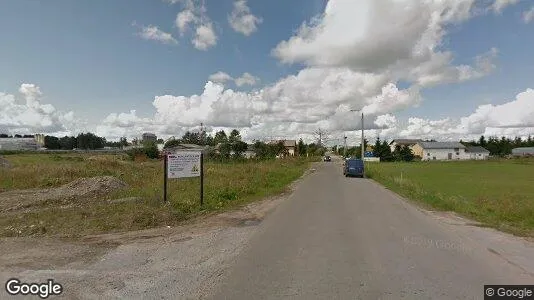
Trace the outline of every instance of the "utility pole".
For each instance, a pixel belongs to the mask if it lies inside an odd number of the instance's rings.
[[[203,124],[201,121],[200,128],[200,139],[201,145],[204,145],[204,129]]]
[[[361,111],[361,131],[362,129],[361,138],[361,157],[363,163],[364,157],[364,150],[365,152],[364,145],[364,116],[363,109],[359,110],[352,109],[351,112]],[[365,171],[363,173],[363,177],[365,177]],[[365,170],[365,166],[364,169]]]
[[[346,139],[347,141],[347,137],[345,134],[344,139],[344,158],[346,158],[347,146]]]
[[[361,125],[362,129],[361,140],[361,155],[362,163],[364,160],[364,153],[365,149],[364,148],[364,115],[362,110],[361,119]],[[364,166],[362,173],[362,177],[365,177],[365,168]]]

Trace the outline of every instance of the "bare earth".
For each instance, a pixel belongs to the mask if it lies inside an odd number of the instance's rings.
[[[480,226],[453,214],[429,212],[416,207],[370,180],[342,177],[339,162],[316,164],[316,170],[295,184],[292,194],[265,200],[235,211],[201,218],[175,228],[164,228],[119,234],[90,236],[78,241],[63,241],[55,239],[7,238],[0,241],[0,282],[14,276],[26,282],[42,282],[51,277],[64,286],[65,292],[60,298],[73,299],[279,299],[483,299],[483,284],[507,284],[534,283],[534,244],[530,241]],[[11,299],[1,290],[0,299]]]
[[[46,204],[50,202],[60,202],[66,205],[72,205],[79,201],[89,201],[93,199],[97,199],[114,191],[126,188],[127,184],[117,178],[110,176],[97,176],[99,177],[81,178],[59,187],[54,188],[42,189],[14,190],[0,193],[0,213],[9,212],[24,209],[28,210],[29,208]]]

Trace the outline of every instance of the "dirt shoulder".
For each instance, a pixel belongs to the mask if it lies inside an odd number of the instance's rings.
[[[234,210],[202,216],[185,222],[179,226],[173,227],[169,226],[145,230],[85,236],[77,239],[70,239],[35,237],[16,237],[0,239],[0,278],[3,282],[11,277],[16,277],[29,281],[42,282],[49,278],[53,278],[65,286],[66,294],[69,298],[112,298],[119,295],[137,297],[158,287],[150,282],[157,278],[168,276],[181,276],[180,280],[187,283],[169,289],[169,295],[192,295],[196,298],[201,297],[200,283],[208,284],[217,278],[216,274],[237,255],[258,224],[285,199],[297,187],[300,180],[316,170],[312,167],[301,178],[292,184],[286,193],[255,202]],[[129,285],[137,286],[128,288],[125,295],[124,288]]]

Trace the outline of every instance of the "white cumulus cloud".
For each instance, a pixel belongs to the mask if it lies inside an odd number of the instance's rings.
[[[500,13],[503,11],[505,7],[516,4],[520,1],[518,0],[495,0],[492,5],[491,8],[494,12],[499,13]]]
[[[533,21],[534,21],[534,6],[529,9],[529,10],[524,12],[523,15],[523,19],[524,23],[528,24],[529,23]]]
[[[213,74],[209,76],[209,80],[217,83],[221,83],[223,84],[229,81],[233,81],[236,85],[237,87],[241,87],[247,85],[253,86],[258,84],[261,80],[259,78],[247,72],[243,73],[240,77],[235,78],[224,72],[220,71],[218,72]]]
[[[249,7],[247,5],[247,0],[235,0],[233,6],[233,10],[228,17],[229,25],[230,23],[231,28],[237,32],[241,33],[246,36],[249,36],[253,33],[258,30],[258,25],[262,23],[263,19],[252,14]]]
[[[178,42],[172,35],[172,34],[165,32],[159,29],[157,26],[150,25],[148,26],[141,26],[139,34],[140,37],[146,40],[152,40],[160,42],[166,44],[177,44]]]
[[[282,63],[303,63],[309,66],[334,67],[348,67],[357,72],[371,72],[390,73],[393,80],[406,80],[423,86],[451,82],[458,82],[478,78],[485,75],[493,70],[491,61],[497,53],[496,49],[491,49],[490,52],[477,58],[474,66],[452,66],[452,52],[440,50],[443,38],[446,34],[446,26],[463,22],[471,18],[475,0],[430,0],[426,1],[412,0],[364,0],[360,1],[332,0],[327,3],[325,12],[322,16],[302,25],[297,34],[285,41],[280,42],[272,52]]]
[[[184,36],[187,31],[191,29],[192,33],[191,42],[197,50],[205,51],[213,47],[217,44],[218,37],[213,27],[213,23],[207,14],[207,9],[205,4],[203,1],[195,0],[170,0],[169,2],[173,4],[177,3],[181,3],[183,9],[176,15],[175,24],[179,30],[180,36]]]
[[[42,104],[41,101],[43,93],[37,85],[24,83],[20,86],[19,90],[21,101],[17,101],[17,97],[12,94],[0,93],[0,133],[22,134],[51,133],[62,134],[74,132],[80,123],[74,117],[73,112],[58,112],[52,104]]]

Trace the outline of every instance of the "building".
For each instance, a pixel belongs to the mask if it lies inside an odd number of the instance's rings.
[[[42,147],[44,147],[45,143],[45,135],[43,134],[36,134],[34,137],[34,138],[37,143],[38,144]]]
[[[465,151],[468,156],[469,154],[469,158],[475,160],[485,160],[489,158],[490,153],[491,152],[486,149],[480,146],[466,146],[466,150]]]
[[[42,147],[37,142],[35,138],[0,138],[0,151],[25,151],[38,150]]]
[[[425,161],[432,160],[465,160],[470,159],[470,155],[466,151],[466,146],[458,142],[419,142],[412,147],[413,154],[422,158],[421,159]]]
[[[413,146],[417,144],[418,142],[422,142],[422,140],[420,139],[396,139],[392,141],[389,144],[392,153],[394,151],[397,145],[401,146],[408,146],[413,152]]]
[[[148,142],[157,142],[157,136],[155,134],[151,133],[143,133],[142,136],[142,141],[143,143]]]
[[[247,149],[243,154],[244,157],[248,159],[256,157],[256,152],[254,150],[254,145],[250,144],[248,144]]]
[[[520,148],[516,148],[512,149],[512,155],[517,157],[526,156],[534,156],[534,147],[518,147]]]
[[[295,140],[272,140],[274,141],[270,141],[269,144],[276,144],[280,142],[282,142],[285,148],[285,149],[289,156],[295,156],[295,155],[297,152],[297,141]]]

